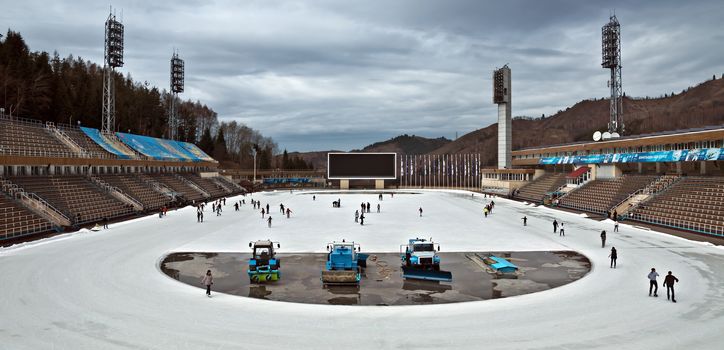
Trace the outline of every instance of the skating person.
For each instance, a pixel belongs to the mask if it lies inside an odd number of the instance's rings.
[[[651,268],[651,272],[647,276],[650,282],[649,291],[649,296],[651,296],[652,290],[653,288],[653,295],[654,297],[658,297],[657,293],[658,289],[657,277],[660,275],[656,272],[655,268]]]
[[[667,287],[667,300],[671,300],[672,302],[676,303],[674,291],[674,283],[679,282],[678,278],[676,278],[669,270],[667,275],[664,279],[663,286]]]
[[[611,260],[610,264],[610,268],[616,268],[617,252],[616,248],[615,247],[611,247],[611,252],[609,256]]]
[[[365,218],[364,214],[365,213],[361,214],[360,219],[360,223],[363,227],[364,224],[364,220]]]
[[[200,222],[203,223],[204,218],[204,214],[202,210],[200,213]]]
[[[280,204],[280,211],[283,215],[285,213],[285,209],[283,204]]]
[[[286,214],[287,218],[290,218],[290,214],[292,213],[291,209],[287,208],[286,209]]]
[[[527,227],[527,218],[525,215],[522,219],[525,227],[526,225]]]
[[[272,218],[270,215],[267,220],[268,224],[268,227],[271,228],[272,222]]]
[[[261,209],[261,215],[263,219],[265,217],[265,213],[266,213],[264,208]]]
[[[560,224],[559,234],[559,238],[561,236],[565,236],[564,228],[564,224],[562,221]]]
[[[338,198],[337,202],[337,206],[340,207],[341,207],[341,199]]]
[[[222,212],[221,205],[218,205],[217,208],[217,216],[221,216],[221,210]]]
[[[490,202],[491,206],[491,208],[494,208],[495,204],[494,201],[491,200],[491,204]]]
[[[486,219],[488,215],[488,206],[485,206],[483,210],[484,216]]]
[[[603,249],[605,246],[606,236],[606,232],[607,231],[603,230],[600,235],[602,247]]]
[[[316,201],[316,195],[313,195],[313,201]]]
[[[239,211],[239,203],[234,203],[234,205],[235,211]]]
[[[201,222],[202,211],[199,209],[197,209],[197,223]]]
[[[108,218],[104,217],[102,220],[103,224],[103,229],[108,229]]]
[[[553,228],[555,234],[557,232],[558,224],[557,220],[554,219],[553,224]]]
[[[420,206],[419,211],[419,216],[422,217],[423,210]]]
[[[380,213],[380,205],[378,202],[377,207],[377,213]]]
[[[269,205],[267,202],[266,207],[266,212],[269,213],[270,213]]]
[[[359,215],[359,210],[356,210],[355,213],[355,223],[358,223]]]
[[[211,298],[211,287],[213,283],[213,277],[211,271],[212,270],[207,270],[206,274],[205,275],[202,279],[201,283],[206,286],[206,295]]]
[[[614,225],[614,232],[619,232],[619,224],[617,220]]]
[[[371,211],[371,205],[368,201],[366,204],[367,212],[370,213]]]
[[[383,195],[380,193],[378,196],[378,200],[382,201],[383,199]]]

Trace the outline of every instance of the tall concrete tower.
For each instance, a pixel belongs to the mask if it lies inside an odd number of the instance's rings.
[[[511,168],[512,131],[511,110],[511,71],[507,64],[501,68],[493,71],[493,102],[498,105],[498,169],[507,169]]]

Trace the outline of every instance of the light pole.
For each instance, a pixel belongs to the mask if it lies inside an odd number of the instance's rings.
[[[253,148],[252,151],[253,156],[254,160],[253,171],[253,183],[257,182],[256,181],[256,160],[257,152],[255,148]]]

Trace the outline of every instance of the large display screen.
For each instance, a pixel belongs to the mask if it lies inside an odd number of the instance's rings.
[[[328,153],[328,160],[327,164],[328,174],[328,179],[396,179],[397,160],[396,153]]]

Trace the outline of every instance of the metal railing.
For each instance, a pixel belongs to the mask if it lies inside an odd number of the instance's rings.
[[[189,180],[177,173],[173,173],[172,175],[176,178],[180,180],[180,181],[197,190],[205,197],[210,198],[212,197],[210,193],[207,192],[201,187],[195,183]]]
[[[676,219],[667,217],[653,216],[645,214],[635,213],[629,215],[630,219],[642,222],[664,226],[696,232],[719,236],[724,236],[724,226],[715,224],[706,224],[680,219]]]
[[[36,203],[42,207],[44,211],[45,210],[50,212],[54,215],[58,216],[63,219],[71,222],[67,215],[57,208],[52,205],[44,199],[40,197],[36,194],[31,192],[26,191],[21,187],[7,179],[0,179],[0,183],[4,192],[8,194],[15,199],[26,199]]]

